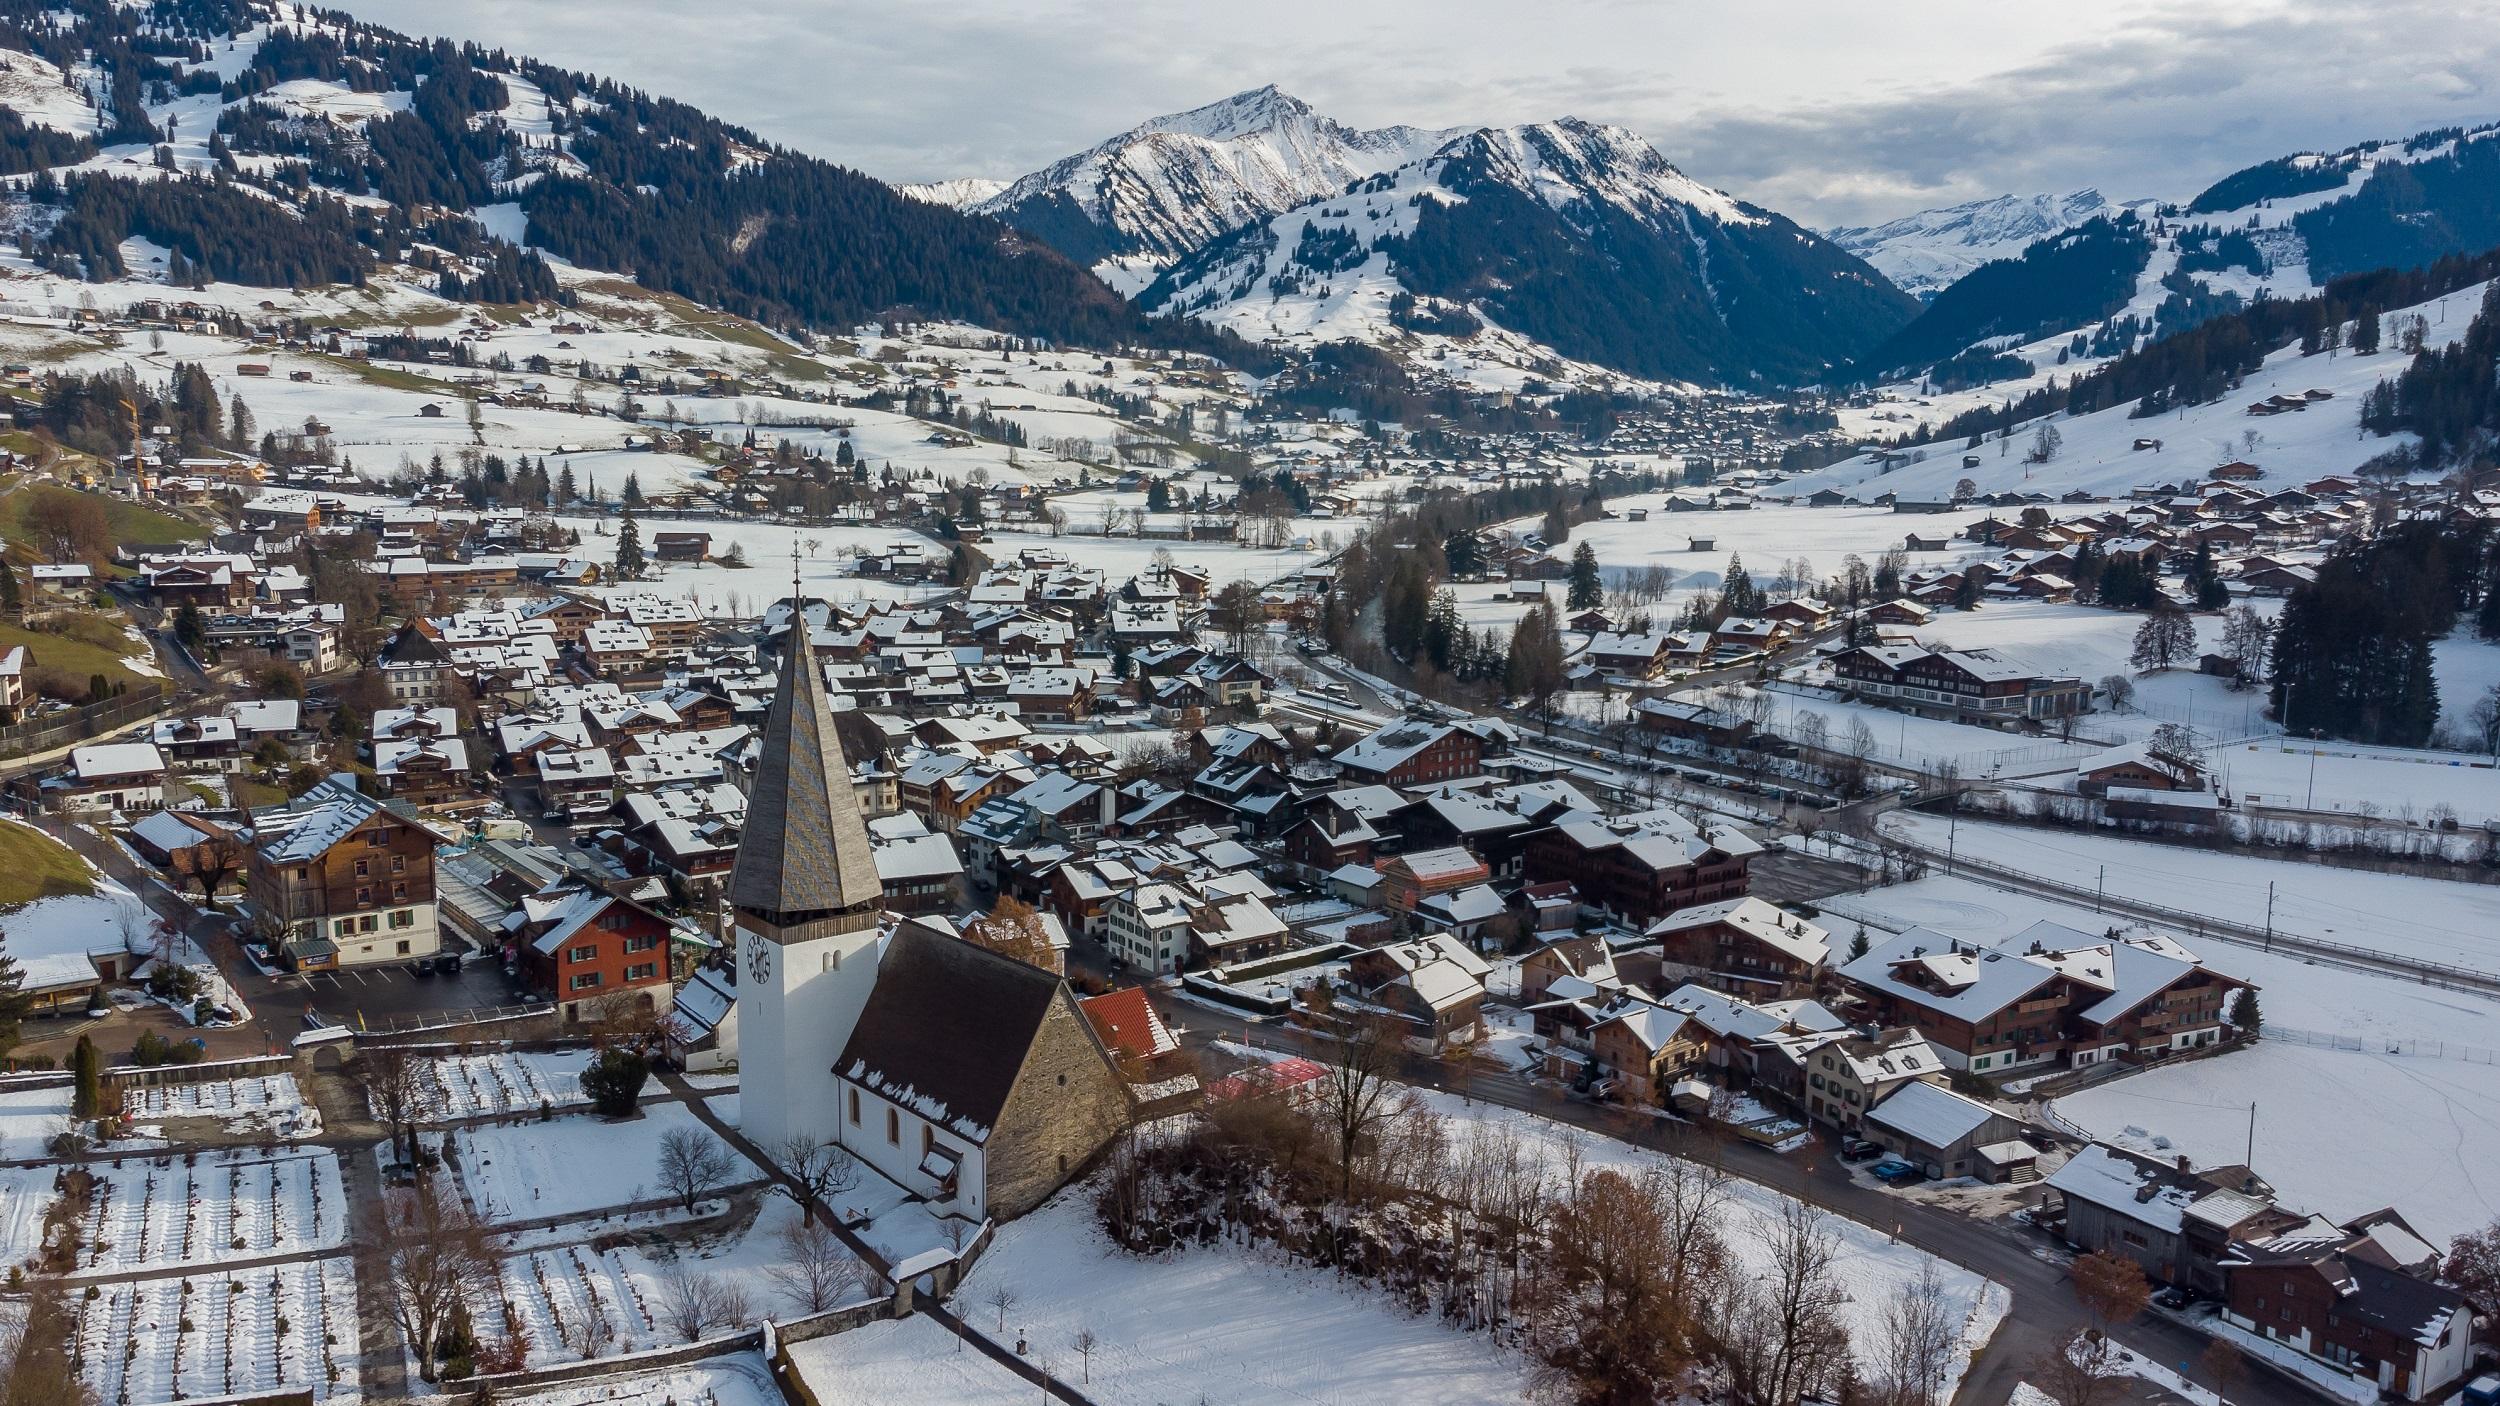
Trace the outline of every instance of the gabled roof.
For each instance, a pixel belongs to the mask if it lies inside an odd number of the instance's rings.
[[[833,1072],[976,1144],[984,1143],[996,1125],[1019,1074],[1063,983],[1049,972],[975,944],[907,923],[895,931],[878,966],[876,981]]]
[[[1123,1056],[1150,1059],[1178,1051],[1181,1043],[1155,1012],[1142,987],[1132,987],[1079,1000],[1079,1007],[1105,1046]]]
[[[1946,1148],[1968,1137],[2000,1115],[1996,1110],[1942,1086],[1914,1080],[1899,1086],[1868,1113],[1867,1120],[1901,1134],[1924,1147]]]

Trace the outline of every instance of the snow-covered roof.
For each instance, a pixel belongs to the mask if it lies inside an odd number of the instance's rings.
[[[1644,936],[1657,938],[1701,927],[1722,924],[1737,930],[1798,961],[1819,967],[1830,955],[1826,930],[1756,897],[1748,896],[1680,910],[1652,925]]]
[[[2196,1199],[2193,1191],[2177,1186],[2114,1150],[2096,1144],[2080,1150],[2046,1179],[2046,1184],[2070,1198],[2086,1202],[2173,1233],[2181,1231],[2185,1209]]]
[[[1898,1087],[1867,1114],[1868,1121],[1892,1130],[1924,1147],[1947,1148],[1978,1131],[1999,1115],[1996,1110],[1942,1086],[1913,1080]]]

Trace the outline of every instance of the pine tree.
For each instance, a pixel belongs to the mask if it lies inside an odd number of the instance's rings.
[[[627,509],[639,509],[645,507],[647,502],[639,481],[638,473],[629,472],[622,494],[621,502]]]
[[[96,1117],[101,1111],[101,1063],[99,1053],[88,1036],[81,1034],[70,1056],[70,1069],[73,1074],[73,1116],[81,1118]]]
[[[13,568],[4,561],[0,561],[0,610],[13,617],[22,616],[22,597],[19,583]]]
[[[632,513],[629,509],[624,515],[618,531],[614,562],[614,570],[618,579],[629,581],[639,579],[645,571],[647,564],[640,540],[639,528]]]
[[[2263,1018],[2256,987],[2242,987],[2239,991],[2231,1013],[2231,1023],[2253,1038],[2262,1032]]]
[[[1432,595],[1423,632],[1423,650],[1435,668],[1445,673],[1455,672],[1462,660],[1466,634],[1454,593],[1445,588]]]
[[[1584,541],[1575,549],[1570,566],[1567,607],[1575,612],[1596,609],[1603,603],[1604,591],[1601,569],[1592,544]]]
[[[570,505],[579,499],[576,478],[569,464],[559,471],[554,484],[555,506],[561,507]]]

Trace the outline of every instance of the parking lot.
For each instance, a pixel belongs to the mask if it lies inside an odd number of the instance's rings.
[[[402,962],[276,978],[268,1001],[302,1015],[316,1013],[325,1021],[352,1025],[374,1025],[424,1014],[480,1009],[513,1004],[518,999],[494,961],[465,960],[459,972],[418,977]]]

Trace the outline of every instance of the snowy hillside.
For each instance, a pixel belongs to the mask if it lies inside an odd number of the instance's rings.
[[[1366,131],[1342,125],[1270,85],[1189,111],[1158,117],[1013,182],[970,206],[1025,229],[1089,265],[1134,258],[1156,268],[1195,251],[1226,231],[1346,188],[1350,183],[1432,151],[1452,134],[1398,126]],[[948,181],[936,189],[977,183]]]
[[[2095,189],[2085,189],[2062,195],[2002,196],[1924,211],[1872,226],[1839,227],[1825,231],[1825,237],[1871,265],[1905,291],[1925,297],[1942,290],[1982,263],[2018,255],[2026,245],[2124,208],[2140,207],[2152,202],[2129,202],[2127,207],[2116,206]]]
[[[2121,314],[2136,317],[2138,343],[2193,315],[2182,308],[2155,326],[2162,304],[2175,292],[2222,298],[2298,297],[2343,274],[2424,265],[2445,254],[2475,252],[2500,242],[2500,214],[2491,210],[2487,193],[2500,175],[2500,127],[2487,126],[2360,143],[2337,152],[2294,154],[2231,172],[2186,202],[2135,200],[2113,204],[2091,189],[2064,196],[2004,197],[1910,215],[1884,224],[1831,230],[1828,237],[1936,305],[1863,370],[1881,375],[1935,362],[1969,346],[2027,354],[2006,340],[2049,342],[2060,332],[2096,331]],[[2103,290],[2045,255],[2093,220],[2132,213],[2154,240],[2154,255],[2134,280],[2133,292]],[[2035,262],[2035,277],[2015,268],[2023,259]]]
[[[2407,359],[2397,352],[2303,356],[2296,345],[2275,353],[2235,391],[2211,403],[2186,407],[2156,418],[2133,418],[2133,402],[2079,417],[2055,419],[2063,443],[2055,457],[2044,465],[2024,462],[2030,431],[1967,452],[1957,440],[1893,456],[1861,455],[1792,480],[1785,488],[1801,496],[1829,487],[1867,499],[1888,491],[1908,499],[1945,499],[1959,479],[1971,478],[1982,493],[2037,492],[2055,495],[2078,489],[2098,495],[2122,495],[2136,486],[2199,480],[2212,465],[2242,458],[2264,469],[2264,486],[2297,485],[2327,474],[2345,474],[2392,447],[2392,442],[2362,435],[2357,424],[2358,401],[2376,382],[2399,373]],[[1887,418],[1936,422],[1981,404],[1994,405],[2036,383],[2028,380],[1949,395],[1917,397],[1913,388],[1887,388]],[[2419,313],[2427,322],[2426,346],[2444,346],[2462,336],[2485,289],[2476,284],[2413,308],[2390,310],[2390,317]],[[2334,397],[2299,412],[2252,419],[2245,407],[2274,395],[2297,395],[2314,389],[2328,390]],[[2159,449],[2137,450],[2138,440],[2158,440]],[[1977,467],[1964,467],[1965,453],[1978,455]]]
[[[1628,129],[1569,119],[1468,132],[1346,191],[1242,228],[1173,267],[1140,297],[1150,309],[1185,311],[1254,339],[1309,344],[1344,338],[1394,342],[1399,332],[1468,338],[1480,325],[1545,345],[1553,354],[1655,379],[1716,380],[1806,376],[1863,348],[1905,321],[1914,304],[1865,265],[1784,218],[1694,181]]]
[[[25,123],[81,136],[93,135],[100,124],[89,89],[53,64],[33,54],[0,49],[0,106],[16,113]]]

